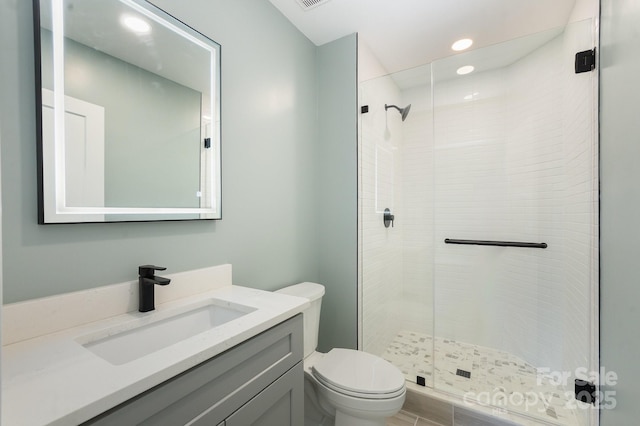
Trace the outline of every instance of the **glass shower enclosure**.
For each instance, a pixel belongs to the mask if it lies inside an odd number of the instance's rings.
[[[574,382],[597,370],[598,202],[597,167],[597,71],[575,73],[575,53],[595,48],[593,21],[582,22],[445,58],[423,66],[359,83],[360,104],[369,108],[360,117],[359,161],[360,269],[360,347],[393,363],[413,382],[430,392],[531,417],[537,421],[565,425],[589,424],[593,420],[592,405],[576,400]],[[393,222],[383,222],[385,209],[395,216]],[[472,73],[463,74],[464,66],[474,66]],[[411,106],[404,119],[399,110]]]

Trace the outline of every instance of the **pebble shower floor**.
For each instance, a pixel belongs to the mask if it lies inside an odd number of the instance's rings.
[[[480,346],[437,337],[434,351],[432,336],[412,331],[400,331],[395,337],[382,356],[400,369],[408,380],[415,382],[417,374],[424,377],[427,385],[441,391],[460,396],[474,397],[479,396],[481,401],[493,401],[496,408],[526,415],[550,424],[575,426],[579,425],[575,406],[579,403],[572,398],[569,390],[553,383],[549,377],[539,373],[535,367],[523,360],[507,352]],[[464,377],[466,372],[470,373],[470,377]]]

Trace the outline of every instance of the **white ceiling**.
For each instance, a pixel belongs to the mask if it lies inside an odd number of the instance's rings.
[[[134,9],[131,5],[124,2],[105,2],[64,0],[64,36],[86,46],[203,93],[209,93],[211,89],[211,62],[217,46],[202,36],[197,36],[160,14],[152,7]],[[150,34],[136,34],[123,26],[120,22],[122,17],[127,15],[139,17],[151,26]],[[43,1],[40,5],[41,27],[52,30],[52,19],[51,2]],[[141,11],[150,9],[154,11],[147,15]]]
[[[484,47],[504,41],[558,27],[562,27],[568,22],[576,0],[331,0],[316,7],[305,11],[296,0],[270,0],[292,23],[316,45],[321,45],[355,32],[359,33],[359,41],[367,45],[386,70],[390,73],[429,63],[452,54],[450,47],[455,40],[462,38],[472,38],[475,42],[472,48]]]

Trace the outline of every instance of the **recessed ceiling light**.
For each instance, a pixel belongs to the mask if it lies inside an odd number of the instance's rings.
[[[461,39],[453,43],[452,47],[451,45],[452,50],[457,51],[462,51],[468,49],[473,44],[473,40],[472,39],[464,38],[466,39]]]
[[[474,71],[475,68],[473,66],[469,65],[461,67],[457,70],[457,74],[460,75],[465,75],[470,73]]]
[[[129,15],[123,15],[121,18],[121,22],[125,27],[134,32],[140,34],[145,34],[151,32],[151,26],[144,20],[138,17]]]

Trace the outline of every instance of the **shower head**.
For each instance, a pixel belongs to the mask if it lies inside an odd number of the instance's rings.
[[[399,108],[398,106],[394,105],[389,105],[385,104],[385,110],[388,110],[389,108],[393,108],[397,109],[400,113],[402,117],[402,121],[405,121],[409,113],[411,106],[411,104],[410,104],[403,108]]]

